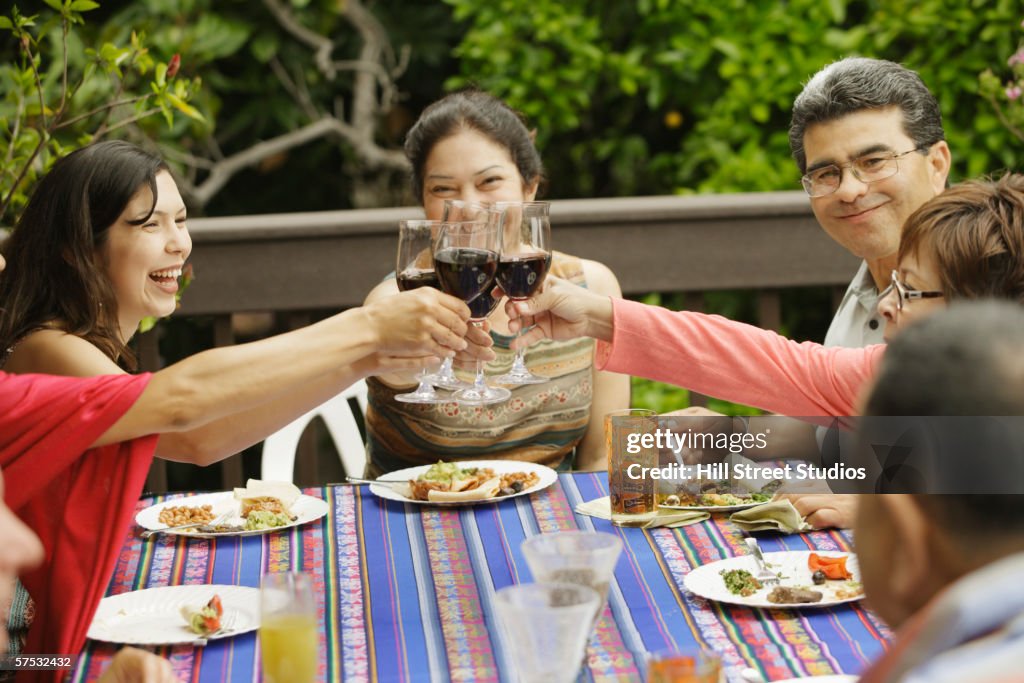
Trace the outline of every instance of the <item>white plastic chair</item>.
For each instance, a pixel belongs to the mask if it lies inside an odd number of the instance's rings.
[[[306,413],[268,437],[263,444],[261,467],[261,475],[263,479],[293,482],[294,464],[299,441],[308,424],[317,416],[323,419],[332,437],[345,473],[357,477],[363,476],[366,460],[365,447],[349,399],[354,398],[365,416],[367,401],[367,386],[364,380],[360,380],[341,393]]]

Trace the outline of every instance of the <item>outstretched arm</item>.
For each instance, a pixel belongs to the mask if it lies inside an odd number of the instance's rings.
[[[203,352],[155,375],[141,398],[104,439],[110,441],[122,440],[132,431],[163,432],[158,448],[158,455],[200,464],[210,463],[251,445],[332,396],[356,380],[382,368],[420,367],[428,360],[466,348],[468,310],[462,302],[430,289],[398,296],[384,304],[351,310],[304,329],[251,344]],[[488,356],[491,350],[481,347],[477,351]]]
[[[254,343],[204,352],[155,374],[137,402],[94,446],[154,433],[174,433],[160,444],[175,456],[201,465],[223,457],[259,440],[366,374],[387,367],[418,367],[431,358],[466,348],[468,310],[462,302],[432,290],[424,290],[397,297],[385,306],[372,306],[348,311],[301,330]],[[46,329],[31,337],[18,348],[15,371],[82,376],[123,373],[92,344],[78,337]],[[475,351],[488,356],[491,350],[480,345]]]

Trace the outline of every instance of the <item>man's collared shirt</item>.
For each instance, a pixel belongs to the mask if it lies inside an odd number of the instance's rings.
[[[850,284],[832,321],[826,335],[824,346],[858,347],[884,343],[883,335],[885,327],[885,319],[877,310],[879,292],[865,261],[860,267]]]

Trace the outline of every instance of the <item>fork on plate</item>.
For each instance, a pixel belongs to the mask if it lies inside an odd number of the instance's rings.
[[[216,636],[229,635],[236,630],[237,615],[236,611],[225,611],[221,618],[221,624],[219,629],[208,634],[204,637],[200,637],[192,641],[192,645],[198,647],[205,646],[208,642],[210,636]]]
[[[754,558],[757,566],[757,572],[755,576],[764,586],[776,586],[780,584],[780,580],[778,574],[770,570],[765,561],[756,539],[749,537],[745,539],[745,541],[751,554]]]
[[[150,529],[142,531],[140,535],[141,539],[147,539],[155,534],[168,532],[208,525],[215,526],[222,524],[233,514],[232,511],[227,511],[211,521],[196,522],[157,529]]]

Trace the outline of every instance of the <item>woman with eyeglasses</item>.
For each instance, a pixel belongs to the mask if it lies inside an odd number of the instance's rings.
[[[715,316],[692,312],[674,312],[654,306],[600,296],[562,282],[552,281],[543,293],[528,301],[507,305],[513,326],[536,324],[517,343],[529,344],[543,338],[564,339],[587,335],[598,339],[598,361],[601,368],[683,386],[692,390],[782,414],[798,416],[846,416],[859,414],[858,397],[866,381],[873,375],[884,352],[884,344],[858,348],[825,347],[809,342],[799,343],[763,329]],[[888,319],[887,337],[955,299],[996,298],[1024,301],[1024,174],[1008,174],[998,180],[967,181],[928,201],[908,218],[903,230],[892,285],[880,300],[879,311]]]

